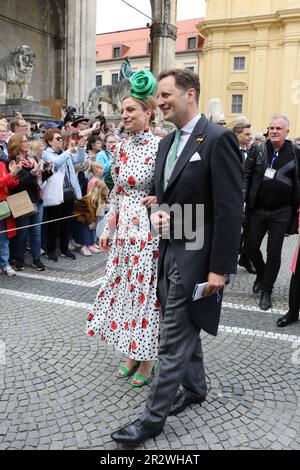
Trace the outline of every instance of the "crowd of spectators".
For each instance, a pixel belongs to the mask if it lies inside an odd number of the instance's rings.
[[[25,268],[25,250],[31,250],[32,265],[38,272],[46,269],[40,256],[45,255],[50,261],[57,262],[59,255],[75,261],[74,247],[85,257],[99,252],[98,242],[104,227],[104,216],[107,206],[109,193],[113,187],[113,181],[110,172],[113,151],[116,143],[128,138],[121,123],[117,126],[112,122],[107,122],[103,112],[91,120],[81,115],[75,115],[73,107],[62,109],[61,121],[40,122],[26,121],[21,113],[17,113],[12,120],[0,115],[0,201],[4,201],[8,195],[26,190],[35,208],[35,213],[15,219],[11,216],[0,221],[0,270],[11,277]],[[168,133],[161,121],[158,125],[152,123],[152,132],[162,138]],[[89,213],[84,218],[82,212]]]
[[[77,259],[73,249],[80,250],[81,255],[88,256],[99,252],[98,242],[104,229],[104,216],[109,204],[109,194],[114,185],[110,170],[114,149],[117,143],[128,138],[121,121],[117,127],[114,122],[107,122],[103,112],[91,119],[73,114],[73,108],[68,108],[62,112],[61,120],[41,123],[27,122],[19,112],[10,120],[0,115],[0,202],[6,200],[6,196],[26,190],[35,208],[35,213],[15,219],[11,216],[0,221],[0,270],[10,276],[24,270],[25,249],[31,250],[32,260],[32,267],[39,271],[46,270],[40,255],[46,255],[48,259],[54,262],[58,262],[58,255],[73,260]],[[222,104],[219,99],[213,99],[208,102],[207,116],[211,122],[227,127],[235,133],[240,147],[241,157],[246,167],[248,163],[248,153],[257,147],[263,149],[273,138],[266,132],[253,132],[247,118],[243,115],[226,125]],[[253,256],[248,257],[248,240],[249,222],[244,224],[241,242],[241,255],[238,264],[253,274],[257,274],[253,289],[254,294],[262,275],[252,263]],[[161,139],[171,131],[161,122],[150,122],[150,131]],[[271,287],[268,292],[262,291],[260,305],[264,311],[271,307]],[[290,139],[295,150],[299,149],[300,138]],[[283,121],[288,119],[279,115],[276,120]],[[278,260],[276,274],[281,265]],[[277,253],[279,259],[281,250]],[[264,302],[266,295],[268,302]]]

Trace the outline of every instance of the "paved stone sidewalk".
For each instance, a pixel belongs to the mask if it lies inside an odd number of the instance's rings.
[[[132,388],[127,380],[119,380],[113,375],[123,357],[95,338],[86,337],[84,331],[87,311],[97,292],[97,280],[103,271],[105,260],[102,254],[87,259],[78,254],[76,261],[63,260],[49,265],[49,270],[39,274],[27,266],[24,273],[13,278],[1,276],[0,291],[1,340],[0,347],[0,449],[119,449],[110,439],[111,432],[135,419],[142,410],[151,385],[136,389]],[[257,297],[251,293],[254,277],[239,269],[237,277],[226,291],[219,335],[215,338],[202,334],[209,391],[207,400],[202,406],[194,405],[177,417],[170,417],[161,435],[146,442],[140,449],[168,450],[243,449],[300,449],[300,324],[294,324],[282,330],[276,327],[277,312],[262,312],[257,309]],[[295,243],[294,237],[285,241],[282,267],[274,295],[274,309],[286,311],[289,280],[289,266]]]

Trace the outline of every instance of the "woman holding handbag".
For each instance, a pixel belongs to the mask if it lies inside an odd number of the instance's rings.
[[[85,146],[85,137],[78,141],[70,139],[68,147],[64,152],[63,147],[63,139],[61,133],[58,129],[54,128],[49,130],[45,133],[44,138],[47,148],[43,155],[44,162],[51,162],[53,166],[53,178],[49,179],[49,185],[55,180],[57,187],[55,192],[58,197],[57,200],[49,201],[45,202],[47,220],[64,219],[60,221],[53,222],[47,225],[47,258],[57,263],[58,259],[56,252],[57,235],[59,230],[59,239],[61,256],[72,260],[76,259],[75,255],[68,249],[69,244],[71,221],[71,217],[75,198],[80,199],[82,195],[77,176],[75,172],[74,165],[82,162],[86,159]],[[47,195],[47,182],[45,188],[45,196]]]
[[[32,266],[38,271],[42,271],[46,269],[40,259],[41,247],[41,225],[43,214],[42,189],[43,181],[47,180],[52,174],[51,166],[42,169],[35,159],[29,155],[29,143],[26,135],[19,134],[15,134],[9,139],[8,152],[10,161],[20,162],[22,167],[18,175],[19,183],[12,192],[16,194],[26,190],[36,210],[34,214],[30,214],[16,218],[16,224],[18,229],[17,236],[11,241],[11,257],[16,259],[15,270],[20,271],[24,270],[25,247],[29,236],[32,258]],[[32,225],[29,229],[25,227]]]
[[[10,214],[8,209],[8,214],[4,215],[1,211],[0,218],[0,271],[9,276],[14,276],[16,273],[14,269],[9,265],[9,239],[16,236],[16,231],[12,229],[16,227],[14,218]],[[11,189],[15,188],[20,183],[17,175],[22,168],[22,163],[16,164],[15,162],[11,162],[9,169],[7,168],[6,159],[4,160],[0,155],[0,204],[6,201],[6,198],[9,194]],[[10,230],[7,233],[6,230]]]

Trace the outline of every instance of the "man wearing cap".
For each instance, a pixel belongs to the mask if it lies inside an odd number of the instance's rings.
[[[297,214],[299,185],[298,159],[300,159],[300,149],[294,147],[287,137],[290,126],[289,119],[285,116],[277,114],[271,118],[267,142],[259,145],[253,144],[249,151],[244,170],[244,193],[246,205],[245,213],[248,220],[248,233],[246,251],[255,268],[257,276],[253,286],[253,293],[260,293],[260,300],[259,305],[262,310],[267,310],[272,307],[271,295],[281,264],[281,252],[285,234],[291,233],[292,221]],[[266,234],[268,234],[266,263],[264,260],[260,248],[262,242]]]
[[[72,123],[72,127],[78,130],[78,131],[82,131],[86,130],[89,119],[81,115],[82,116],[78,116]]]
[[[45,122],[43,125],[44,129],[47,130],[57,128],[55,129],[59,128],[59,123],[54,122],[50,121],[49,122]]]

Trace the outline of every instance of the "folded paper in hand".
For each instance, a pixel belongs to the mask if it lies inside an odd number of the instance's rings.
[[[196,284],[193,292],[192,299],[194,301],[198,300],[204,297],[203,294],[203,292],[208,283],[206,282],[200,284]]]
[[[14,218],[22,217],[23,216],[27,216],[35,213],[36,211],[35,207],[32,203],[27,191],[25,190],[23,191],[18,193],[10,196],[7,196],[7,202]]]

